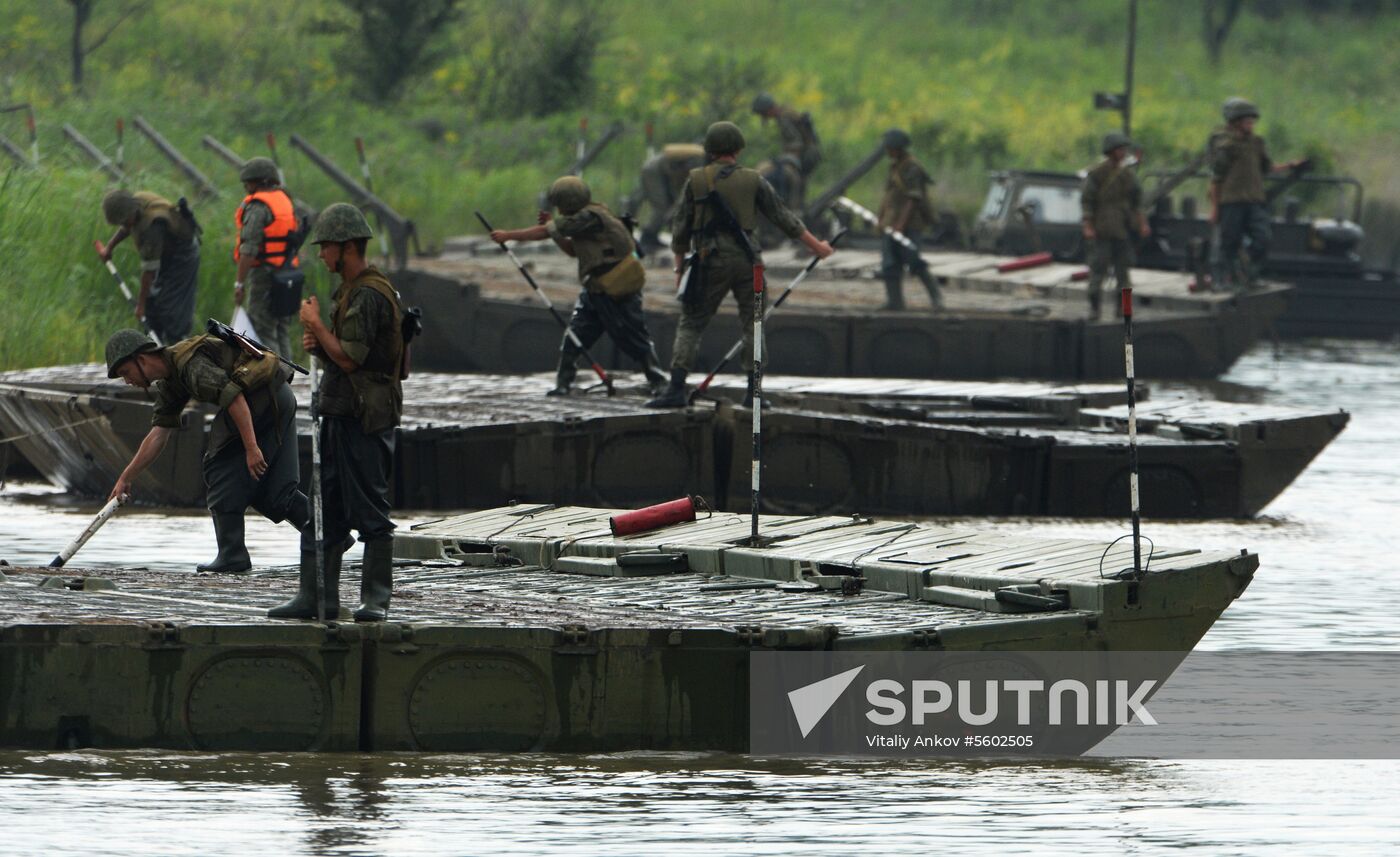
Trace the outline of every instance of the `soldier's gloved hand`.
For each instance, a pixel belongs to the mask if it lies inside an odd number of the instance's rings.
[[[259,480],[265,473],[267,469],[267,464],[261,450],[255,446],[246,451],[245,457],[248,470],[254,480]]]
[[[310,295],[302,304],[299,311],[299,318],[303,325],[309,327],[313,327],[321,321],[319,305],[316,295]]]
[[[129,497],[131,492],[131,486],[129,481],[123,477],[119,477],[112,490],[109,495],[108,500],[116,499],[124,497]]]
[[[245,287],[241,281],[236,281],[234,285],[234,300],[235,306],[241,306],[244,300],[245,292]]]

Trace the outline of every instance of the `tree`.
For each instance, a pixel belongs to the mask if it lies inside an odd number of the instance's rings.
[[[75,90],[82,91],[84,83],[84,65],[86,57],[101,47],[118,27],[129,18],[150,5],[150,0],[141,0],[127,5],[101,35],[90,41],[85,41],[84,31],[92,16],[96,0],[68,0],[74,11],[74,19],[70,41],[71,75]]]
[[[1212,65],[1219,65],[1225,43],[1234,24],[1243,7],[1243,0],[1203,0],[1202,10],[1203,14],[1203,36],[1208,56]]]
[[[387,103],[398,97],[409,82],[438,64],[450,50],[444,43],[441,32],[459,17],[458,0],[338,0],[354,24],[338,20],[321,22],[320,31],[345,33],[348,37],[339,57],[353,72],[372,99],[380,103]]]
[[[488,35],[489,52],[476,70],[479,77],[475,103],[483,111],[542,116],[575,106],[588,97],[593,85],[593,66],[613,19],[602,0],[501,0],[483,6],[483,25]]]

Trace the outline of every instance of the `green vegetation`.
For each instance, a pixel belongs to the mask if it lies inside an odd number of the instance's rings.
[[[322,206],[344,195],[285,142],[296,131],[354,174],[354,137],[362,136],[374,164],[376,191],[419,225],[427,246],[474,229],[473,208],[504,224],[531,222],[536,193],[571,161],[579,117],[590,116],[593,133],[615,118],[631,128],[586,175],[598,197],[612,202],[631,189],[644,151],[641,125],[654,120],[658,142],[696,138],[720,114],[739,120],[751,138],[750,162],[772,150],[775,136],[746,111],[757,86],[815,115],[828,152],[817,185],[869,151],[884,128],[903,124],[940,180],[940,202],[967,217],[975,210],[988,166],[1079,168],[1094,159],[1097,139],[1118,117],[1091,109],[1091,93],[1120,89],[1126,4],[1120,0],[921,0],[799,0],[678,2],[674,0],[462,0],[456,7],[436,40],[422,41],[426,70],[369,98],[364,76],[385,46],[356,38],[362,0],[226,0],[149,4],[128,0],[95,0],[85,44],[90,46],[128,7],[136,10],[86,56],[83,92],[72,86],[69,45],[73,15],[67,3],[18,4],[0,20],[0,105],[30,101],[38,117],[43,171],[14,171],[0,185],[0,252],[7,269],[0,291],[0,368],[95,358],[107,332],[130,316],[89,246],[110,234],[97,206],[106,182],[59,133],[65,121],[114,154],[116,118],[144,115],[224,189],[223,197],[196,205],[206,229],[200,313],[227,317],[231,303],[232,209],[240,195],[234,172],[199,144],[209,133],[245,157],[265,153],[264,134],[274,131],[291,187],[299,196]],[[1247,4],[1214,67],[1207,61],[1198,3],[1141,3],[1134,130],[1154,167],[1182,162],[1203,142],[1224,96],[1245,93],[1262,105],[1264,131],[1279,157],[1312,154],[1330,168],[1362,177],[1373,196],[1400,197],[1389,148],[1400,122],[1400,54],[1385,49],[1400,33],[1400,16],[1354,14],[1368,4],[1276,1]],[[128,123],[125,151],[131,186],[193,197],[191,187]],[[0,113],[0,133],[26,144],[22,113]],[[880,178],[871,176],[854,190],[858,199],[874,200]],[[134,280],[134,256],[123,248],[116,262]]]

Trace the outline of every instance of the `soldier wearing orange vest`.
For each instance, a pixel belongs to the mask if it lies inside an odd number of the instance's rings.
[[[277,166],[270,158],[255,157],[243,164],[240,173],[247,195],[235,214],[235,225],[239,233],[234,255],[236,263],[235,304],[245,307],[258,339],[266,346],[286,357],[291,353],[289,329],[291,318],[299,312],[303,277],[296,254],[299,246],[298,222],[290,195],[280,186]]]

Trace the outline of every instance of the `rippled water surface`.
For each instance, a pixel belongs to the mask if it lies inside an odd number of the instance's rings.
[[[978,853],[1383,854],[1400,852],[1400,762],[1213,761],[987,765],[871,762],[801,763],[716,755],[628,754],[597,756],[189,755],[153,752],[52,754],[0,752],[0,854],[477,854],[496,853],[677,854]],[[1162,544],[1259,551],[1262,567],[1248,590],[1205,637],[1201,648],[1390,649],[1400,646],[1400,576],[1395,567],[1400,505],[1400,348],[1389,344],[1326,342],[1257,348],[1233,369],[1224,394],[1259,402],[1352,412],[1351,425],[1258,520],[1193,523],[1145,522],[1144,532]],[[81,553],[83,565],[128,564],[181,568],[213,555],[208,517],[129,510],[98,534]],[[44,563],[77,532],[94,509],[33,486],[11,485],[0,496],[0,558]],[[249,517],[249,545],[261,564],[292,563],[297,549],[285,530]],[[1123,533],[1123,521],[1015,521],[1035,534],[1103,538]],[[1187,390],[1158,390],[1158,398]]]

